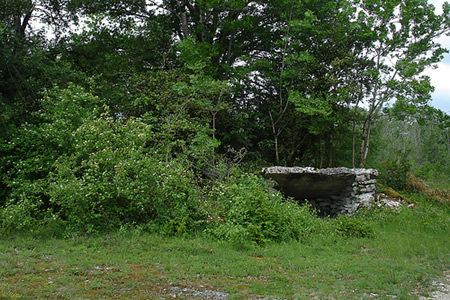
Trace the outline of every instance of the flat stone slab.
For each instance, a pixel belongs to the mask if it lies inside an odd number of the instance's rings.
[[[286,195],[293,197],[298,200],[327,197],[340,194],[347,189],[350,189],[355,181],[359,182],[372,179],[378,177],[378,171],[374,169],[348,168],[343,167],[337,168],[332,168],[320,169],[309,167],[282,167],[277,166],[265,168],[262,171],[263,176],[274,180],[277,184],[276,188]]]

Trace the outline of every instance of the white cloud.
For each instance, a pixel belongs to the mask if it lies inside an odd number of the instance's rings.
[[[440,14],[441,14],[443,10],[442,9],[442,5],[448,0],[429,0],[428,2],[432,4],[436,7],[436,12]]]
[[[449,64],[439,63],[437,69],[433,69],[427,70],[424,73],[430,77],[432,85],[437,89],[435,90],[448,90],[449,94],[450,92],[450,66]]]
[[[430,76],[431,84],[435,87],[435,91],[432,95],[432,100],[430,105],[435,107],[445,112],[450,113],[450,64],[439,63],[437,69],[427,70],[424,74]]]
[[[450,112],[450,65],[448,62],[450,57],[450,53],[446,53],[444,59],[446,63],[443,61],[439,63],[437,69],[430,69],[425,72],[426,75],[430,76],[431,82],[434,87],[435,87],[435,91],[432,96],[432,100],[431,105],[446,112]],[[450,50],[450,36],[443,35],[437,40],[441,45]],[[442,12],[442,4],[447,0],[429,0],[429,3],[433,4],[436,8],[436,13],[441,14]]]

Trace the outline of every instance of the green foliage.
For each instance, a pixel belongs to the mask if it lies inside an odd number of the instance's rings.
[[[374,142],[376,151],[372,159],[372,165],[380,169],[382,181],[386,182],[390,180],[391,173],[393,174],[396,187],[393,186],[394,189],[405,189],[404,179],[407,171],[425,180],[434,187],[448,188],[448,178],[450,175],[450,153],[448,150],[448,139],[449,115],[441,111],[429,106],[417,108],[413,111],[407,111],[401,104],[396,104],[390,109],[386,110],[384,115],[377,122],[375,126]]]
[[[205,132],[198,132],[192,140],[192,142],[189,148],[189,154],[193,160],[193,168],[200,172],[208,171],[216,173],[215,175],[211,174],[213,176],[220,176],[216,170],[220,169],[218,166],[218,157],[215,152],[215,149],[220,145],[220,141],[211,137]]]
[[[388,160],[383,161],[378,164],[377,168],[379,172],[379,182],[396,190],[403,190],[407,188],[407,175],[411,168],[411,164],[408,158],[408,153],[404,153],[397,151],[397,157],[393,157]]]
[[[5,207],[0,212],[0,221],[5,228],[18,229],[32,226],[36,221],[52,215],[49,209],[51,208],[48,176],[54,169],[54,163],[61,155],[74,152],[73,144],[74,138],[73,133],[82,123],[94,118],[101,112],[101,101],[85,91],[80,87],[73,85],[66,89],[55,88],[46,92],[40,103],[43,108],[35,114],[36,123],[25,123],[14,132],[14,136],[8,143],[0,145],[0,150],[3,155],[0,161],[4,171],[2,175],[1,180],[6,192],[0,202]]]
[[[238,242],[252,241],[261,244],[271,241],[285,241],[293,239],[299,240],[318,230],[320,222],[307,205],[301,207],[290,200],[285,200],[279,193],[272,190],[262,177],[244,174],[239,177],[233,179],[227,184],[219,184],[213,188],[209,196],[216,206],[214,215],[209,216],[207,232],[220,239]]]
[[[187,74],[180,70],[172,70],[170,71],[146,72],[129,78],[129,86],[132,91],[125,99],[122,113],[127,116],[141,117],[144,122],[152,126],[154,134],[153,144],[156,150],[166,154],[166,162],[171,158],[188,151],[192,144],[201,137],[211,137],[213,131],[210,127],[212,114],[224,109],[220,99],[226,88],[223,82],[213,80],[210,78]]]
[[[29,229],[37,224],[54,222],[64,227],[65,233],[87,233],[118,228],[127,224],[142,225],[165,234],[183,234],[198,230],[207,225],[209,231],[219,238],[248,240],[263,243],[273,240],[299,239],[313,229],[315,220],[308,207],[300,208],[294,203],[286,201],[277,193],[271,192],[263,179],[253,176],[229,177],[237,161],[227,164],[219,159],[215,160],[213,151],[218,142],[199,131],[193,140],[188,154],[195,160],[194,167],[200,170],[203,165],[219,173],[219,181],[212,181],[212,189],[199,190],[201,186],[190,169],[191,161],[168,158],[153,141],[160,135],[152,123],[132,118],[114,118],[101,100],[75,85],[65,89],[55,88],[47,93],[41,102],[42,108],[36,116],[41,122],[22,126],[20,134],[5,148],[11,152],[9,170],[4,182],[10,190],[0,217],[4,230]],[[206,215],[214,215],[226,222],[210,224]],[[242,159],[242,152],[237,159]]]
[[[337,219],[333,221],[337,233],[342,236],[348,238],[372,238],[374,234],[373,223],[363,215],[361,216],[357,216],[339,215]]]
[[[326,117],[330,115],[331,111],[330,103],[325,100],[318,98],[313,97],[309,98],[302,95],[297,91],[292,91],[289,96],[289,101],[293,103],[296,109],[297,110],[309,116],[321,116]]]
[[[28,229],[41,222],[63,221],[67,232],[87,232],[115,228],[124,223],[132,223],[139,224],[153,222],[159,224],[172,224],[166,230],[169,234],[186,232],[194,227],[195,223],[189,221],[197,207],[195,202],[198,198],[195,186],[190,185],[193,176],[184,165],[174,160],[167,164],[161,162],[161,157],[151,146],[155,137],[152,126],[135,119],[115,119],[108,113],[101,114],[102,108],[100,99],[95,97],[75,85],[65,89],[56,88],[46,93],[41,103],[42,109],[35,116],[41,121],[36,124],[25,124],[20,128],[12,141],[3,146],[4,156],[1,163],[7,171],[2,180],[9,192],[5,196],[0,218],[3,229]]]
[[[211,68],[210,64],[212,55],[217,54],[211,52],[211,45],[204,43],[196,43],[192,38],[188,38],[177,43],[177,48],[180,52],[180,56],[178,59],[182,62],[186,69],[190,70],[195,74],[206,73],[207,74],[211,74]]]
[[[26,230],[42,224],[63,228],[66,234],[98,231],[137,226],[166,234],[185,234],[205,230],[219,239],[260,243],[303,238],[327,225],[313,217],[308,206],[301,207],[270,190],[260,177],[243,174],[237,166],[244,161],[253,173],[261,164],[314,165],[350,165],[351,144],[362,136],[361,163],[366,159],[372,122],[385,103],[395,98],[400,102],[391,115],[406,111],[418,116],[383,123],[377,136],[401,126],[409,139],[400,138],[404,132],[397,131],[378,146],[382,182],[396,189],[404,188],[406,172],[410,170],[428,179],[446,181],[448,173],[448,116],[432,110],[419,109],[429,98],[432,88],[428,78],[420,76],[427,66],[438,62],[446,51],[434,39],[448,32],[448,7],[439,17],[426,1],[301,1],[289,0],[261,3],[257,1],[164,1],[147,5],[145,1],[114,0],[102,1],[78,1],[8,0],[0,3],[0,222],[3,230]],[[364,227],[355,219],[338,221],[342,235],[365,236]],[[49,40],[44,29],[32,29],[31,19],[51,26],[57,38]],[[79,19],[88,20],[76,34],[68,23]],[[358,108],[365,98],[369,100],[369,110]],[[392,149],[402,149],[401,155]]]
[[[138,120],[131,119],[124,123],[104,115],[94,121],[85,123],[74,133],[74,153],[62,156],[55,162],[55,172],[52,173],[50,189],[51,203],[58,207],[59,216],[66,221],[69,231],[91,232],[98,230],[117,228],[122,224],[141,224],[154,223],[160,226],[166,226],[165,234],[183,233],[195,227],[192,218],[198,218],[197,203],[198,193],[195,187],[191,184],[193,176],[184,165],[176,161],[165,164],[151,148],[147,148],[147,144],[154,138],[150,126]]]

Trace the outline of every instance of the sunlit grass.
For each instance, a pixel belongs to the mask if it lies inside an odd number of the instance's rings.
[[[437,277],[450,266],[449,211],[427,202],[413,210],[405,209],[399,212],[382,211],[374,213],[366,213],[364,217],[373,222],[374,234],[372,238],[346,238],[331,232],[315,235],[303,240],[259,246],[253,244],[222,242],[204,237],[165,237],[144,232],[137,229],[128,229],[109,234],[64,239],[23,236],[3,237],[0,244],[0,299],[61,298],[171,298],[175,287],[201,291],[210,290],[228,293],[230,299],[239,299],[263,297],[272,298],[303,299],[317,298],[358,299],[375,295],[380,298],[395,296],[400,299],[414,298],[413,291],[429,286],[431,278]],[[332,221],[323,220],[325,228]]]

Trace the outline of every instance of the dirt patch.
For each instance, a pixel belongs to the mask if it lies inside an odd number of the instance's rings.
[[[230,295],[227,293],[218,291],[208,290],[198,290],[189,288],[173,287],[171,288],[170,289],[170,295],[173,297],[192,297],[196,299],[225,299]]]
[[[446,270],[448,271],[445,271],[441,279],[432,281],[432,287],[430,288],[429,295],[427,296],[419,296],[419,300],[427,300],[431,299],[436,300],[450,300],[450,270]]]

